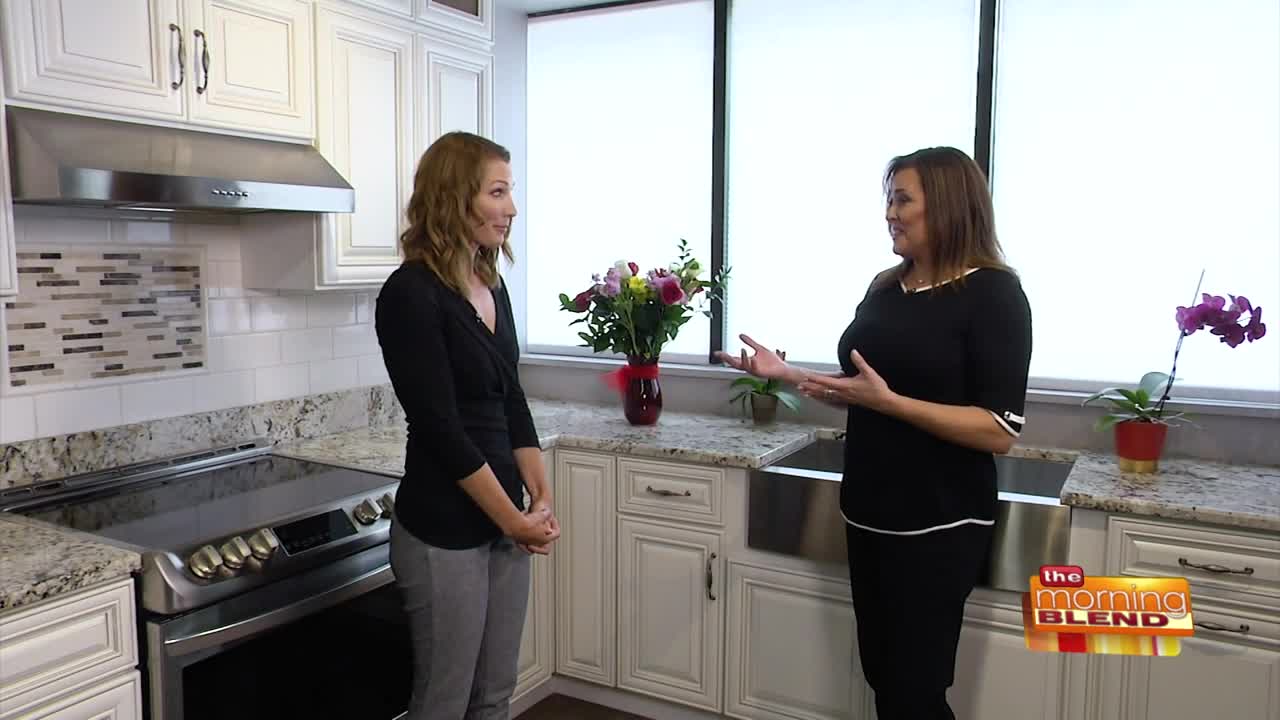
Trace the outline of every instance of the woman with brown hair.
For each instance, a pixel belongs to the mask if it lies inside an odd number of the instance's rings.
[[[1005,263],[996,237],[991,199],[983,172],[966,154],[953,148],[927,148],[893,159],[885,172],[886,221],[900,264],[876,276],[837,345],[842,374],[825,376],[787,364],[781,355],[742,335],[755,355],[720,355],[728,364],[758,376],[795,383],[803,394],[848,409],[841,497],[860,658],[866,679],[874,691],[879,720],[954,718],[945,695],[951,684],[964,607],[989,553],[997,495],[993,453],[1006,453],[1020,432],[1031,353],[1031,312],[1018,278]]]
[[[415,661],[408,720],[505,720],[516,680],[518,656],[529,588],[529,552],[544,554],[559,535],[537,434],[517,373],[518,346],[510,300],[497,268],[500,253],[512,259],[508,238],[515,214],[509,151],[474,134],[458,132],[443,135],[421,156],[406,213],[409,226],[399,239],[404,261],[385,282],[377,299],[376,330],[389,376],[407,418],[408,434],[404,476],[397,491],[390,544],[392,568],[409,617]],[[526,513],[523,492],[527,487],[531,505]]]

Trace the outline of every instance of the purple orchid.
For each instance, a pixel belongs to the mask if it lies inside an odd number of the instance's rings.
[[[1222,296],[1214,296],[1204,292],[1201,303],[1191,307],[1177,306],[1176,311],[1176,320],[1179,328],[1185,337],[1209,326],[1211,334],[1218,336],[1220,340],[1233,348],[1247,341],[1252,342],[1262,337],[1265,333],[1265,326],[1261,321],[1261,307],[1255,307],[1246,297],[1232,295],[1230,305]],[[1249,322],[1243,326],[1238,323],[1244,314],[1249,314]]]
[[[621,275],[615,268],[611,268],[606,273],[601,294],[607,297],[614,297],[621,293]]]

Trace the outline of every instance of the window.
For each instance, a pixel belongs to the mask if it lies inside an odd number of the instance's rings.
[[[528,248],[527,344],[531,351],[569,352],[580,343],[570,315],[559,310],[558,294],[573,295],[589,286],[592,273],[602,272],[619,259],[633,260],[644,268],[663,267],[676,259],[679,239],[686,238],[696,258],[710,266],[713,31],[714,9],[710,0],[635,5],[530,19],[528,28],[527,105],[527,226]],[[706,362],[710,339],[710,321],[697,314],[664,349],[664,358]]]
[[[726,305],[726,346],[736,350],[740,332],[786,351],[790,360],[834,365],[836,342],[875,273],[897,263],[885,225],[881,176],[890,158],[925,146],[952,145],[972,154],[974,139],[978,37],[978,0],[915,0],[893,3],[843,0],[792,0],[784,6],[774,0],[734,0],[729,25],[727,257],[733,268]]]
[[[1000,237],[1012,264],[1019,270],[1034,312],[1033,376],[1073,381],[1134,383],[1146,370],[1168,371],[1177,335],[1173,308],[1191,304],[1202,267],[1205,290],[1215,294],[1240,293],[1267,308],[1263,318],[1280,330],[1280,135],[1280,5],[1273,0],[1225,0],[1213,3],[1170,3],[1163,0],[1081,0],[1066,8],[1057,0],[1002,0],[998,40],[991,177]],[[1272,338],[1232,350],[1207,333],[1186,338],[1179,360],[1180,390],[1200,386],[1219,399],[1240,390],[1269,391],[1272,403],[1280,386],[1280,342]]]

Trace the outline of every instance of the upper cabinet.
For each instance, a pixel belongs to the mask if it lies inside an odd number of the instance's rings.
[[[13,99],[180,121],[185,116],[185,53],[191,37],[180,24],[179,0],[8,0],[0,4],[3,12],[7,95]]]
[[[11,193],[9,177],[6,122],[4,110],[4,99],[0,95],[0,296],[15,295],[18,289],[16,271],[15,239],[13,223]],[[3,58],[0,58],[0,68],[4,65]]]
[[[417,4],[417,16],[422,22],[486,43],[492,43],[494,39],[494,0],[415,0]]]
[[[492,114],[493,55],[421,35],[417,38],[417,67],[422,75],[419,81],[420,96],[418,117],[419,127],[417,134],[420,141],[419,153],[442,135],[450,131],[461,130],[488,137],[492,136],[493,119]]]
[[[314,135],[313,88],[313,30],[310,4],[301,0],[186,0],[186,19],[191,27],[191,64],[188,69],[189,118],[195,123],[311,139]]]
[[[7,95],[16,100],[103,112],[193,123],[241,131],[310,139],[314,138],[312,7],[306,0],[126,0],[16,0],[0,3],[3,10]]]

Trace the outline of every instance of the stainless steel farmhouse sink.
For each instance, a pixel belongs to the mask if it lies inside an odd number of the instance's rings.
[[[843,441],[821,439],[749,475],[748,547],[827,562],[847,562],[844,522],[839,512],[839,491],[843,465]],[[1041,564],[1066,564],[1069,546],[1070,508],[1059,501],[1060,492],[1073,464],[1065,462],[996,455],[998,503],[991,554],[980,585],[1001,590],[1027,591],[1029,577],[1038,573]]]

